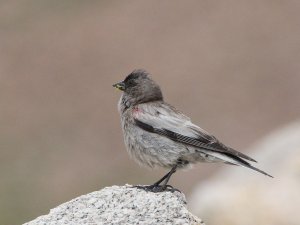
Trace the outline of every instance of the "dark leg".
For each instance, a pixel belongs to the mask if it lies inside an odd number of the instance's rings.
[[[133,187],[143,189],[145,190],[154,192],[158,192],[165,191],[167,189],[173,191],[177,191],[181,192],[179,190],[174,188],[170,185],[167,185],[168,182],[171,176],[176,172],[177,166],[176,164],[170,171],[159,180],[152,185],[146,186],[135,186]],[[160,184],[163,182],[163,183],[161,186]]]
[[[176,172],[177,166],[176,164],[171,170],[158,181],[156,182],[152,185],[146,187],[146,189],[154,192],[159,192],[164,191],[168,188],[170,188],[172,190],[176,190],[178,189],[174,189],[172,186],[168,185],[167,184],[169,180],[173,173],[174,174]],[[163,182],[163,183],[161,186],[160,184]]]
[[[162,186],[163,187],[165,188],[169,180],[173,173],[174,175],[175,171],[176,173],[177,165],[175,165],[168,174],[166,174],[163,178],[165,179],[162,180],[161,181],[161,182],[157,184],[160,184],[163,180],[164,180],[164,182]]]
[[[173,167],[170,172],[169,172],[165,175],[159,180],[152,185],[150,186],[157,186],[168,177],[169,177],[168,180],[169,180],[171,176],[176,170],[176,168],[174,172],[172,172],[172,171],[174,167]]]

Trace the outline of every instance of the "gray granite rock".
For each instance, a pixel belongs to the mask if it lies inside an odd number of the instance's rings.
[[[82,225],[87,224],[91,225],[102,224],[160,224],[169,225],[198,224],[205,225],[200,219],[193,215],[187,210],[185,197],[182,193],[166,191],[158,193],[148,192],[141,189],[135,188],[129,185],[124,186],[113,186],[81,196],[63,204],[51,210],[49,214],[41,216],[32,221],[24,224],[29,225],[51,225],[68,224],[73,225],[78,224]]]

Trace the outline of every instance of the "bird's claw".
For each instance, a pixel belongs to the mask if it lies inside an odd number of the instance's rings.
[[[177,192],[181,193],[181,191],[179,189],[175,188],[174,187],[170,185],[166,185],[166,190],[172,192],[173,193],[177,191]]]
[[[133,186],[133,187],[147,191],[153,192],[156,193],[166,191],[174,192],[177,191],[181,193],[181,191],[175,188],[170,185],[159,185],[153,184],[155,185],[149,185],[145,186],[139,185]]]

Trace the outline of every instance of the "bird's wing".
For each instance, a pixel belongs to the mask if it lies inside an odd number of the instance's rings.
[[[136,125],[141,128],[149,132],[156,133],[164,136],[174,141],[182,143],[196,147],[214,152],[221,153],[227,156],[231,157],[231,156],[245,159],[251,161],[256,162],[255,160],[246,155],[226,146],[220,142],[213,136],[204,130],[192,123],[190,119],[186,116],[173,107],[163,102],[152,102],[154,103],[141,104],[137,105],[133,110],[133,115]]]

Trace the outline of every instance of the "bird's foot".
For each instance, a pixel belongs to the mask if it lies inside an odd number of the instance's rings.
[[[172,192],[172,193],[177,191],[177,192],[181,193],[181,191],[179,189],[175,188],[174,187],[170,185],[166,185],[166,190]]]
[[[177,191],[181,193],[181,191],[175,188],[170,185],[160,185],[155,184],[151,185],[147,185],[145,186],[139,185],[133,186],[133,187],[145,190],[146,191],[148,191],[156,193],[166,191],[174,192]]]
[[[156,193],[165,191],[167,188],[166,186],[158,185],[146,185],[144,186],[140,185],[136,185],[138,186],[133,186],[133,187],[147,191]]]

